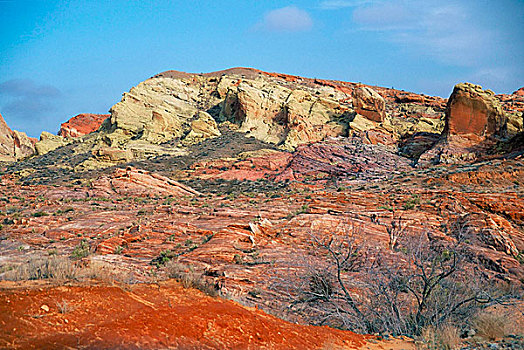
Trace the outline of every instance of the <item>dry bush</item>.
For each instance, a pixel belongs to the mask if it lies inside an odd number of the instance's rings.
[[[280,279],[277,291],[288,299],[292,308],[306,317],[311,323],[331,326],[368,334],[372,333],[419,336],[424,328],[430,326],[441,332],[442,342],[453,346],[454,331],[443,326],[448,324],[461,328],[477,313],[486,306],[502,300],[504,292],[491,286],[478,270],[469,268],[461,242],[454,244],[430,241],[426,233],[418,238],[404,242],[397,252],[365,249],[351,237],[362,237],[353,227],[347,232],[338,232],[327,235],[312,233],[312,253],[308,261],[310,266],[296,266],[297,277],[287,282]]]
[[[129,284],[131,284],[135,282],[134,274],[129,271],[123,271],[120,269],[115,269],[114,265],[110,263],[102,261],[91,261],[90,265],[86,268],[80,271],[79,273],[82,278],[92,279],[109,283],[118,282]]]
[[[422,344],[421,349],[428,350],[450,350],[459,348],[461,341],[460,335],[458,329],[452,325],[447,324],[437,328],[433,326],[427,326],[423,328],[421,332],[421,336]]]
[[[451,325],[444,325],[437,330],[437,338],[443,349],[454,349],[458,347],[461,343],[461,339],[458,328]]]
[[[75,308],[66,300],[64,299],[60,302],[56,302],[57,310],[58,308],[59,313],[64,314],[71,312]]]
[[[196,272],[193,267],[172,260],[167,263],[165,268],[167,274],[169,278],[173,278],[180,282],[184,288],[192,288],[197,289],[210,296],[214,297],[218,296],[218,292],[214,285],[206,281],[203,274]]]
[[[502,338],[506,335],[506,328],[505,321],[502,317],[498,316],[488,313],[481,313],[475,318],[473,322],[473,326],[476,330],[477,334],[483,338],[490,340],[494,340]]]
[[[77,277],[77,270],[72,262],[67,257],[55,256],[49,256],[51,257],[39,258],[32,258],[27,261],[26,262],[15,267],[11,270],[6,272],[3,279],[15,281],[45,279],[54,279],[58,280],[73,279]]]

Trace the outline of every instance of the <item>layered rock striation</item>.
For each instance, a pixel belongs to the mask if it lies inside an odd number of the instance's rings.
[[[163,72],[139,84],[123,95],[122,100],[111,108],[110,115],[80,114],[63,124],[58,136],[43,132],[36,148],[37,154],[42,155],[65,146],[82,162],[71,165],[73,169],[82,171],[163,156],[188,156],[190,148],[207,140],[222,137],[224,133],[238,132],[284,151],[293,152],[300,146],[326,141],[331,138],[360,138],[364,144],[381,145],[420,164],[452,162],[477,159],[481,154],[493,149],[493,144],[502,138],[515,136],[522,131],[524,99],[519,90],[511,95],[495,95],[477,85],[466,83],[457,85],[449,100],[397,90],[347,82],[312,79],[282,74],[264,72],[249,68],[234,68],[200,75],[175,71]]]

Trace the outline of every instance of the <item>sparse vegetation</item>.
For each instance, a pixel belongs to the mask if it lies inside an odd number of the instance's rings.
[[[76,259],[81,259],[86,257],[89,256],[90,252],[90,247],[86,240],[82,240],[74,249],[72,253],[71,254],[71,258]]]
[[[461,328],[487,305],[504,300],[507,291],[493,287],[479,275],[466,274],[464,269],[466,264],[464,252],[460,244],[450,245],[431,245],[425,235],[414,241],[404,242],[403,247],[394,253],[386,254],[365,248],[350,238],[355,235],[350,233],[345,235],[328,235],[312,234],[314,250],[324,253],[327,264],[309,262],[306,273],[289,293],[297,310],[305,310],[313,322],[364,333],[374,333],[428,337],[429,331],[433,332],[432,338],[433,349],[452,349],[457,344]],[[484,325],[494,328],[496,324],[485,321]],[[366,270],[364,274],[357,273],[362,269]]]
[[[77,269],[68,258],[53,255],[45,258],[32,258],[22,264],[15,266],[4,274],[4,279],[15,281],[29,280],[50,279],[60,280],[73,279],[77,276]]]
[[[218,296],[218,291],[216,287],[205,280],[203,274],[196,272],[192,266],[186,265],[173,260],[166,264],[165,268],[167,273],[169,277],[177,280],[186,288],[192,288],[197,289],[201,291],[210,296],[214,297]]]
[[[449,324],[445,324],[436,329],[434,326],[427,326],[422,329],[420,338],[422,342],[422,346],[420,348],[423,350],[448,350],[457,349],[462,342],[459,331],[455,326]]]
[[[506,320],[499,316],[494,315],[489,313],[484,312],[479,314],[475,317],[473,321],[473,325],[478,335],[486,339],[491,341],[502,338],[506,335]]]
[[[66,300],[64,299],[60,302],[56,302],[57,310],[58,308],[59,313],[64,314],[66,314],[72,311],[73,311],[73,306]]]

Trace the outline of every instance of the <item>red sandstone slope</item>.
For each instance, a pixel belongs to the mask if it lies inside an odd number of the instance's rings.
[[[365,344],[370,337],[330,328],[296,325],[266,314],[255,308],[243,307],[231,301],[209,297],[195,290],[183,288],[173,281],[158,284],[128,286],[124,289],[117,286],[89,285],[79,286],[45,286],[41,288],[29,287],[21,288],[5,282],[0,285],[0,346],[18,349],[37,348],[129,348],[152,349],[161,348],[194,349],[314,349],[333,347],[344,349],[359,349],[382,348],[375,344]],[[398,341],[382,344],[390,348],[401,345],[403,349],[413,348],[411,343]]]

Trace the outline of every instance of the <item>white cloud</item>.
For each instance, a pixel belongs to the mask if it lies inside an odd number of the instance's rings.
[[[368,6],[358,6],[353,12],[353,20],[360,26],[359,29],[373,31],[386,31],[404,29],[409,29],[413,28],[417,20],[413,15],[411,9],[399,3],[387,2],[385,3],[372,4]]]
[[[371,0],[355,0],[351,1],[343,0],[326,0],[328,1],[323,1],[319,4],[319,8],[321,9],[328,10],[338,10],[338,9],[354,7],[360,6],[371,2]]]
[[[359,30],[381,32],[383,38],[422,55],[429,56],[443,63],[467,67],[478,67],[488,56],[493,55],[496,51],[498,39],[495,31],[489,28],[485,28],[477,24],[470,11],[459,3],[452,3],[443,5],[441,1],[424,1],[405,0],[403,1],[386,1],[375,4],[359,6],[353,12],[353,20]]]
[[[310,30],[313,25],[313,21],[307,12],[295,6],[288,6],[283,8],[273,10],[265,14],[263,20],[255,26],[258,29],[277,32],[297,32]]]
[[[481,85],[485,88],[489,88],[497,93],[504,92],[510,93],[514,90],[524,85],[523,82],[518,78],[522,76],[522,69],[515,69],[512,67],[488,67],[486,68],[482,68],[466,77],[466,80]],[[512,91],[507,91],[509,85],[511,87]]]

